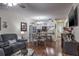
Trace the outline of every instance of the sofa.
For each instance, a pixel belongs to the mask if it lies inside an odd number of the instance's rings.
[[[5,56],[9,56],[18,51],[24,49],[26,49],[26,44],[23,39],[18,39],[17,35],[15,34],[1,34],[0,37],[0,48],[2,48],[4,50]]]
[[[3,48],[0,48],[0,56],[5,56],[5,54]]]

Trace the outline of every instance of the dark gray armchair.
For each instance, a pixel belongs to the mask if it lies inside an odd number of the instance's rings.
[[[3,48],[0,48],[0,56],[5,56],[5,54]]]
[[[18,40],[18,38],[16,34],[2,34],[0,37],[0,48],[3,48],[4,52],[6,56],[10,55],[18,51],[18,50],[25,49],[26,49],[26,45],[24,41],[25,40]]]

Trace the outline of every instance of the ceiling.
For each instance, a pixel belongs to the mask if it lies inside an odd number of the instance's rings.
[[[12,9],[12,13],[13,11],[19,13],[20,13],[24,14],[23,13],[27,16],[29,17],[40,16],[49,16],[53,18],[66,18],[68,15],[69,11],[72,6],[72,4],[70,3],[21,3],[16,6],[15,7],[11,7],[11,8],[4,5],[0,4],[0,9],[4,9],[7,10],[7,8],[10,12]]]

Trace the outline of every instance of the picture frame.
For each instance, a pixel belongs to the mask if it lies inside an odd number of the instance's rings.
[[[3,21],[3,28],[7,28],[8,26],[7,22],[5,21]]]
[[[42,31],[47,31],[47,26],[42,26]]]
[[[21,22],[21,31],[27,31],[27,23],[25,22]]]

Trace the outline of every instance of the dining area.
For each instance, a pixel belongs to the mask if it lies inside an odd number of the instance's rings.
[[[41,46],[45,46],[46,48],[47,42],[52,42],[53,40],[52,35],[53,37],[53,33],[48,33],[47,31],[43,31],[39,29],[38,28],[37,33],[32,34],[36,36],[34,37],[32,43],[33,41],[33,46],[38,46],[36,47]]]

